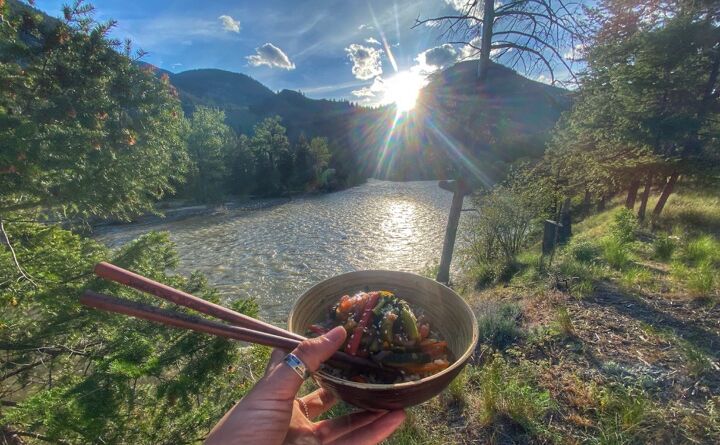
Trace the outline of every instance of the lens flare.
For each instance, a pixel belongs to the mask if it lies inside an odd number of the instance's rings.
[[[410,71],[401,71],[384,82],[384,103],[395,104],[398,112],[407,112],[414,108],[420,91],[427,82],[420,74]]]

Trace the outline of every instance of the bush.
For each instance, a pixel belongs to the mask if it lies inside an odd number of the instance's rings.
[[[615,237],[613,236],[605,240],[603,244],[603,258],[613,269],[621,270],[627,266],[630,262],[630,254],[628,249],[624,243]]]
[[[535,223],[542,213],[536,201],[532,199],[522,190],[517,190],[510,187],[500,186],[487,195],[482,196],[476,206],[479,211],[479,216],[473,228],[469,232],[465,250],[468,258],[471,262],[470,269],[474,269],[479,283],[484,284],[500,280],[508,280],[516,270],[515,258],[522,248],[526,247],[534,232],[540,226]]]
[[[481,342],[502,350],[506,348],[520,338],[522,334],[518,325],[518,320],[521,314],[521,308],[515,304],[509,303],[500,303],[490,302],[483,308],[483,312],[479,316],[479,337]]]
[[[653,243],[653,249],[655,258],[661,261],[666,262],[670,260],[676,248],[675,237],[667,236],[659,236]]]
[[[637,218],[635,216],[629,209],[624,208],[614,215],[614,220],[610,228],[610,232],[615,239],[621,243],[627,243],[633,241],[635,236],[635,232],[638,226]]]
[[[580,241],[575,243],[574,243],[569,246],[570,253],[575,260],[582,262],[587,263],[591,262],[597,258],[600,254],[600,248],[594,243],[587,241]]]

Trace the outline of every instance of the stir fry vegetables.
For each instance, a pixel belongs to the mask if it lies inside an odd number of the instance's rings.
[[[451,355],[446,341],[440,340],[424,316],[417,317],[408,303],[388,291],[375,291],[371,292],[359,292],[353,296],[345,295],[329,310],[326,320],[308,327],[308,336],[320,335],[339,325],[343,325],[348,334],[343,350],[348,354],[372,359],[385,367],[398,370],[402,376],[401,381],[415,380],[438,372],[448,367],[451,361]],[[375,382],[375,376],[349,375],[345,372],[344,377],[357,382]]]

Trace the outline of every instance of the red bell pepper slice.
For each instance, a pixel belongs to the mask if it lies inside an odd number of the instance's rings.
[[[308,326],[308,330],[318,335],[323,335],[327,333],[328,329],[325,328],[316,324],[315,324]]]
[[[363,310],[362,316],[357,326],[354,330],[349,341],[346,346],[346,352],[351,355],[355,356],[358,352],[363,334],[365,329],[369,323],[373,314],[373,310],[377,304],[379,299],[379,292],[373,292],[368,294],[369,296]]]

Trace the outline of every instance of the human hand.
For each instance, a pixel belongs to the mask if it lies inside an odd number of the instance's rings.
[[[303,382],[296,372],[283,362],[284,351],[274,350],[264,376],[243,399],[228,412],[213,429],[206,440],[205,445],[257,444],[262,445],[289,444],[318,445],[322,444],[343,445],[354,445],[375,444],[387,438],[403,422],[405,415],[404,410],[376,412],[358,412],[332,419],[315,422],[311,420],[321,415],[333,406],[337,400],[330,392],[320,389],[300,399],[295,398]],[[346,332],[343,327],[337,327],[322,336],[304,341],[292,352],[313,372],[336,351],[341,347],[345,340]]]

